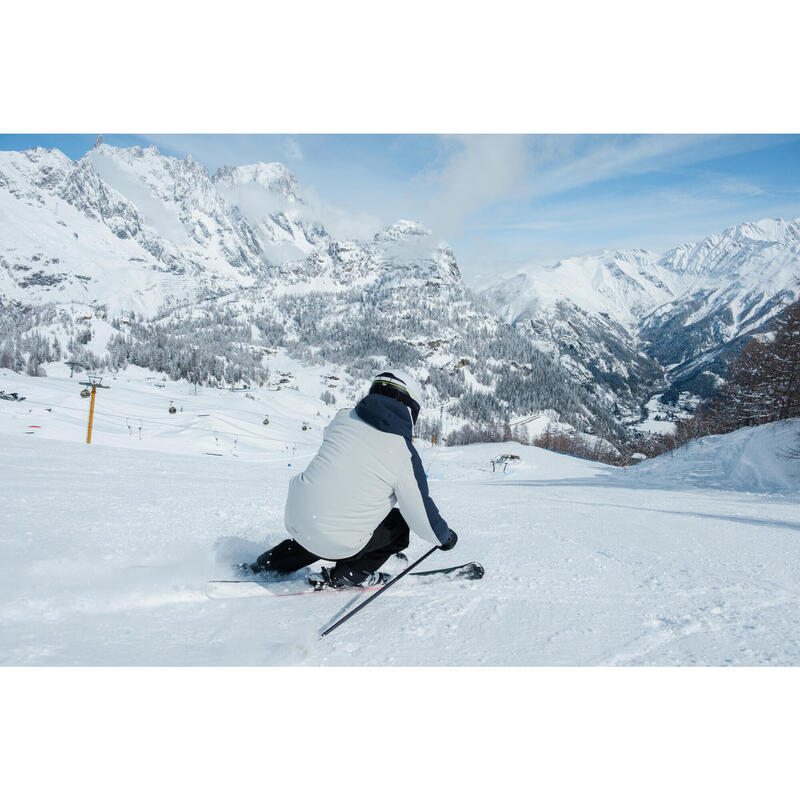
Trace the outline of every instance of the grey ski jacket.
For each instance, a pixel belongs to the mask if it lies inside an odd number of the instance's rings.
[[[363,549],[376,527],[396,505],[414,533],[433,544],[443,544],[449,536],[449,528],[429,495],[427,482],[420,458],[412,443],[412,423],[409,409],[399,401],[373,393],[362,399],[355,409],[341,409],[323,432],[323,444],[305,471],[291,479],[284,520],[287,531],[298,543],[320,558],[335,560],[352,556]]]

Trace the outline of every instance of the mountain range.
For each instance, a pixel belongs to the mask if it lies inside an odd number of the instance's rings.
[[[162,155],[155,147],[114,148],[100,142],[76,162],[57,150],[0,151],[0,323],[0,336],[24,348],[24,335],[65,330],[72,335],[88,316],[112,326],[117,359],[153,358],[158,338],[167,363],[193,338],[211,352],[227,337],[222,361],[240,359],[244,349],[253,363],[272,347],[285,347],[299,358],[346,366],[355,381],[389,360],[412,369],[425,381],[430,402],[458,419],[490,423],[547,411],[579,427],[601,429],[639,420],[650,397],[657,393],[674,402],[708,395],[724,374],[727,360],[799,293],[800,220],[765,220],[741,224],[661,254],[632,249],[587,254],[503,278],[478,294],[464,284],[453,250],[419,223],[402,219],[365,241],[335,239],[303,196],[293,175],[280,163],[222,167],[212,175],[201,163]]]
[[[764,330],[774,315],[800,294],[800,220],[767,219],[733,226],[693,244],[683,244],[660,255],[644,250],[611,250],[568,259],[497,281],[484,294],[497,313],[557,355],[574,378],[604,385],[610,397],[635,405],[648,385],[669,386],[671,396],[683,391],[706,398],[724,372],[726,362],[753,334]]]

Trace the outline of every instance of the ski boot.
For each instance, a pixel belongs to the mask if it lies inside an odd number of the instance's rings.
[[[265,580],[280,580],[286,578],[286,574],[260,566],[257,562],[249,563],[234,563],[233,568],[236,574],[242,578],[251,578],[255,577]]]
[[[373,572],[358,580],[360,576],[356,575],[347,576],[334,574],[335,568],[322,567],[320,573],[313,573],[307,577],[316,592],[328,589],[339,589],[359,587],[365,588],[387,583],[391,576],[382,572]]]

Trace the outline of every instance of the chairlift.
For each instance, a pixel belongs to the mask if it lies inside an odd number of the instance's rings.
[[[503,468],[503,473],[505,473],[510,462],[521,460],[520,456],[506,453],[501,455],[496,458],[491,460],[490,464],[492,468],[492,472],[496,472],[496,466],[502,464]]]

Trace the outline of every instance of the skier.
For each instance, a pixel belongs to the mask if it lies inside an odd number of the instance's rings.
[[[322,445],[307,469],[291,480],[283,521],[291,537],[259,556],[254,563],[240,566],[245,572],[285,574],[301,569],[321,559],[337,562],[308,579],[317,588],[377,585],[390,577],[378,570],[392,554],[398,554],[409,545],[409,529],[444,550],[454,548],[458,538],[443,519],[429,494],[423,466],[412,441],[412,428],[420,413],[422,394],[420,384],[403,372],[392,368],[375,376],[367,395],[352,409],[341,409],[324,431]]]

